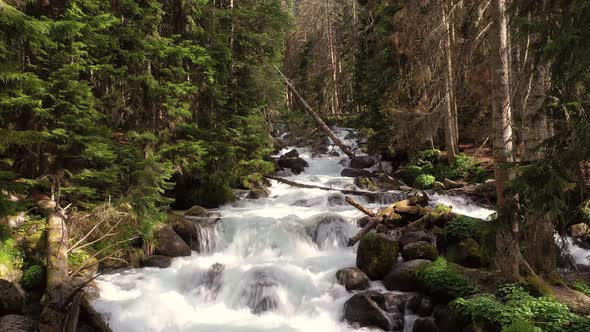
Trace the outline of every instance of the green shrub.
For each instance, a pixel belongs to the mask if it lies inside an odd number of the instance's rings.
[[[16,242],[12,237],[10,231],[8,227],[4,225],[0,225],[0,278],[7,279],[12,279],[21,267],[23,260],[23,255]]]
[[[577,281],[572,284],[572,288],[578,291],[587,295],[588,296],[590,296],[590,286],[580,281]]]
[[[23,286],[27,289],[36,289],[42,287],[44,283],[45,275],[44,271],[42,267],[38,265],[33,265],[27,269],[23,272],[22,281]]]
[[[447,206],[443,204],[438,204],[435,208],[435,212],[442,213],[448,213],[452,212],[452,208],[451,206]]]
[[[540,328],[536,327],[529,322],[525,321],[518,320],[511,323],[508,327],[502,328],[502,332],[543,332]]]
[[[449,241],[458,241],[463,240],[468,238],[472,238],[478,241],[481,239],[483,232],[483,222],[481,219],[473,218],[465,216],[457,216],[449,222],[446,226],[447,237]]]
[[[452,299],[467,296],[473,294],[477,291],[477,287],[466,278],[453,264],[449,264],[444,258],[440,257],[434,262],[424,269],[419,275],[421,281],[429,292],[433,295],[448,299]]]
[[[405,167],[400,173],[401,178],[407,183],[410,184],[414,183],[414,182],[420,175],[424,174],[422,167],[415,165],[412,165]]]
[[[577,316],[569,311],[565,305],[550,297],[535,297],[526,292],[521,286],[513,284],[501,286],[496,296],[485,294],[468,299],[460,298],[453,302],[454,309],[461,315],[475,322],[489,326],[502,328],[502,332],[517,331],[539,331],[554,332],[577,331],[586,331],[590,323],[589,319]]]
[[[423,189],[428,189],[432,188],[433,185],[436,180],[436,179],[433,175],[427,174],[423,174],[419,176],[416,179],[414,184],[416,188]]]
[[[436,149],[428,149],[430,150],[426,150],[418,152],[417,156],[420,161],[434,163],[438,162],[441,158],[442,154],[440,150]]]

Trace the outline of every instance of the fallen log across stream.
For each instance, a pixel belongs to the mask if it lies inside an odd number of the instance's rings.
[[[378,199],[388,192],[385,191],[381,192],[364,191],[358,190],[354,190],[335,188],[306,184],[293,181],[284,178],[268,175],[270,176],[265,176],[265,178],[274,180],[278,182],[283,183],[295,187],[309,189],[318,189],[326,191],[337,191],[347,195],[352,195],[363,196],[368,197],[374,199]]]
[[[312,108],[298,91],[292,83],[282,72],[276,65],[275,67],[277,70],[284,79],[287,86],[301,102],[305,109],[314,119],[318,125],[318,128],[328,135],[332,140],[349,158],[354,159],[355,155],[351,148],[342,142],[331,130],[316,112]]]

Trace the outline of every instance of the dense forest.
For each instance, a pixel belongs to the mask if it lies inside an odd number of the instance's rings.
[[[590,331],[590,0],[67,0],[0,0],[0,331],[167,331],[249,330],[350,331],[364,327],[390,331]],[[182,268],[187,260],[208,267],[190,276],[205,281],[194,288],[210,302],[230,307],[228,314],[217,314],[215,324],[200,319],[198,307],[207,315],[209,307],[199,302],[192,325],[124,325],[125,319],[149,321],[150,310],[116,306],[111,302],[111,288],[130,271],[175,271],[178,284],[185,282]],[[319,288],[299,301],[281,298],[281,290],[293,297],[292,284]],[[227,283],[241,272],[254,281],[235,292]],[[277,262],[295,264],[291,254],[307,262],[277,273]],[[283,325],[264,325],[268,315],[280,315]],[[151,287],[156,304],[169,291]],[[312,273],[320,274],[295,281],[283,275]],[[337,254],[320,273],[319,258]],[[229,304],[219,299],[226,292],[241,298]],[[327,310],[326,296],[339,307]],[[233,318],[254,325],[230,325]],[[162,316],[162,320],[178,321],[177,316]],[[142,289],[137,278],[131,288]]]

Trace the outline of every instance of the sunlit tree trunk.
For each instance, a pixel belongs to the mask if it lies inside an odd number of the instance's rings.
[[[449,163],[454,163],[458,152],[458,131],[456,117],[456,108],[454,88],[453,60],[452,25],[449,15],[452,4],[452,0],[450,1],[445,1],[445,4],[442,8],[443,15],[442,16],[445,33],[444,34],[444,46],[447,69],[446,71],[445,88],[446,110],[444,120],[445,136],[447,155]]]
[[[494,16],[495,32],[492,36],[495,46],[492,54],[494,66],[493,81],[493,94],[492,98],[494,141],[493,151],[494,155],[497,198],[498,207],[501,211],[500,218],[501,223],[498,228],[496,238],[497,264],[506,279],[511,280],[520,280],[519,263],[520,253],[517,239],[518,229],[518,222],[513,209],[515,205],[513,199],[505,197],[504,192],[505,186],[509,178],[509,171],[505,166],[513,161],[512,120],[510,85],[509,60],[510,44],[508,36],[508,25],[507,0],[494,0]]]

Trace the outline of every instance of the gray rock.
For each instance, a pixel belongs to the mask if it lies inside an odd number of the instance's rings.
[[[258,187],[260,188],[255,188],[251,189],[249,193],[246,197],[248,199],[254,199],[267,198],[269,197],[271,193],[269,189],[265,187]]]
[[[418,259],[424,259],[434,261],[438,256],[438,250],[431,243],[424,241],[420,241],[411,243],[404,246],[401,252],[401,254],[404,260],[407,261]]]
[[[352,159],[350,163],[350,167],[356,169],[360,169],[369,168],[375,165],[375,160],[369,156],[358,156],[353,159]]]
[[[169,225],[165,225],[158,228],[155,232],[155,237],[157,241],[157,245],[155,250],[156,254],[172,257],[189,256],[191,255],[191,250],[187,243],[176,233],[174,231]]]
[[[345,202],[343,196],[339,194],[330,194],[332,195],[328,196],[328,205],[331,206],[340,206],[345,205]]]
[[[413,330],[411,331],[416,332],[439,332],[438,328],[435,323],[434,319],[430,318],[418,318],[414,323]]]
[[[283,155],[286,158],[295,158],[299,157],[299,154],[297,150],[295,149],[292,150],[288,152]]]
[[[374,175],[369,171],[362,169],[346,168],[342,170],[341,175],[341,176],[346,177],[371,177]]]
[[[422,317],[426,317],[432,315],[434,308],[433,301],[428,297],[421,295],[416,295],[409,298],[406,304],[406,308],[411,312]]]
[[[33,331],[34,325],[33,320],[24,316],[16,315],[7,315],[0,317],[0,331],[5,332],[29,332]]]
[[[170,267],[171,263],[171,258],[167,256],[157,255],[155,255],[148,258],[141,263],[142,268],[143,267],[147,267],[166,268]]]
[[[340,269],[336,274],[336,279],[339,284],[345,286],[346,290],[350,291],[353,290],[364,290],[370,288],[370,281],[367,275],[359,269],[355,267]]]
[[[305,168],[305,167],[309,167],[309,165],[304,159],[297,157],[290,157],[282,156],[277,162],[279,167],[284,168],[290,169],[294,174],[299,174],[303,172]]]
[[[0,279],[0,314],[18,314],[22,313],[22,310],[25,303],[25,292],[21,286],[16,283],[12,283],[6,280]]]
[[[375,327],[387,331],[393,330],[393,325],[388,313],[383,310],[375,301],[365,294],[354,294],[344,305],[344,320],[346,321],[355,327],[361,328],[366,327]]]
[[[419,273],[426,267],[432,263],[431,261],[418,259],[419,260],[414,260],[395,265],[383,280],[383,283],[386,288],[390,290],[409,291],[415,291],[422,290],[424,287],[419,278]]]
[[[424,231],[411,231],[413,232],[408,232],[401,235],[398,240],[401,248],[402,248],[411,243],[422,241],[428,242],[432,244],[435,244],[435,236],[431,234]]]

